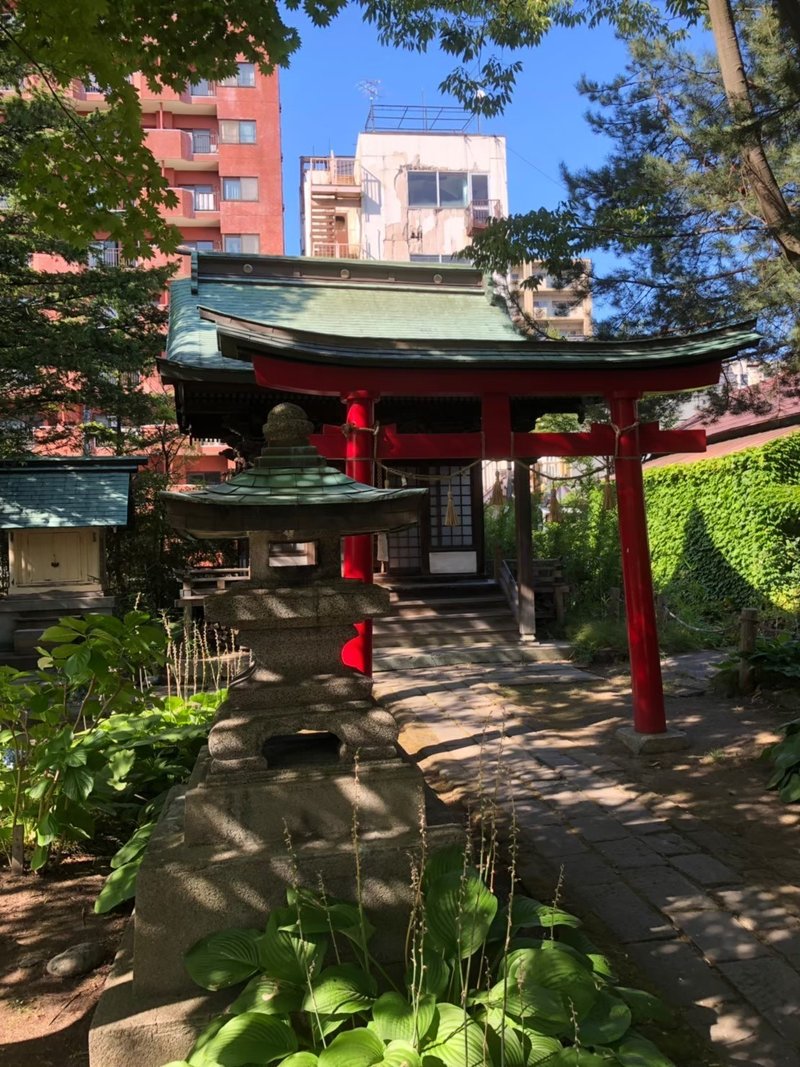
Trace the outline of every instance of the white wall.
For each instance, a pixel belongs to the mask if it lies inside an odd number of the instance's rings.
[[[409,208],[407,171],[414,170],[463,171],[469,174],[488,174],[488,199],[498,201],[501,215],[508,214],[506,147],[505,137],[477,135],[389,132],[359,134],[356,152],[360,167],[362,194],[362,239],[365,255],[374,259],[408,261],[412,254],[453,255],[470,242],[467,233],[467,213],[465,207]]]

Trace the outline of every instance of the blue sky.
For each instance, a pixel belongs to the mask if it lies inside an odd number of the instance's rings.
[[[281,81],[286,253],[299,253],[299,159],[300,155],[352,154],[368,111],[368,99],[358,87],[360,82],[379,80],[381,104],[455,104],[454,99],[440,96],[437,86],[455,63],[437,51],[423,55],[379,46],[373,27],[362,25],[356,8],[349,8],[327,30],[299,24],[303,43],[288,70],[281,72]],[[606,143],[591,133],[582,116],[587,105],[574,88],[581,73],[603,80],[623,71],[627,50],[606,26],[593,30],[582,29],[554,31],[541,47],[522,56],[525,68],[517,83],[513,102],[501,117],[482,121],[481,131],[506,135],[507,141],[510,207],[513,213],[556,204],[565,193],[558,180],[561,161],[574,168],[598,163],[605,155]]]

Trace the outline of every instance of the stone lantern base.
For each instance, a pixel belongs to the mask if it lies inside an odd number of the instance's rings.
[[[355,767],[335,762],[222,777],[211,773],[211,761],[204,751],[188,786],[173,790],[150,843],[137,879],[136,911],[94,1018],[89,1039],[91,1067],[153,1067],[184,1058],[199,1030],[233,998],[230,991],[204,995],[183,969],[183,955],[198,939],[226,927],[264,927],[269,910],[285,904],[286,887],[296,882],[318,889],[321,880],[328,895],[354,901],[357,895],[354,813],[357,821],[361,899],[377,930],[370,945],[383,965],[401,965],[411,898],[410,869],[420,852],[425,806],[423,779],[418,769],[397,756]],[[463,839],[463,827],[447,823],[425,829],[428,850]]]

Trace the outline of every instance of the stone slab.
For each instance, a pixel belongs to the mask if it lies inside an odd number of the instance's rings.
[[[682,855],[672,857],[670,861],[672,865],[702,885],[708,887],[736,884],[742,880],[737,873],[714,857],[701,854],[695,855]]]
[[[586,886],[573,885],[571,892],[580,902],[582,907],[588,907],[618,938],[624,944],[653,940],[669,939],[676,936],[676,931],[668,921],[620,880],[614,884]]]
[[[688,1007],[703,1001],[720,1002],[733,997],[733,989],[708,965],[694,948],[686,942],[675,939],[668,941],[633,943],[626,945],[626,951],[637,967],[653,984],[668,1003],[681,1007]]]
[[[692,941],[700,950],[709,962],[716,964],[772,955],[770,949],[745,930],[729,913],[716,909],[705,909],[701,911],[670,909],[670,916],[678,928],[689,936]]]
[[[761,958],[720,964],[720,969],[725,977],[772,1025],[783,1037],[800,1047],[800,975],[784,961],[776,958]]]
[[[650,868],[629,870],[626,874],[626,880],[639,892],[658,908],[669,914],[674,911],[717,909],[717,903],[681,874],[672,868],[665,865],[658,865]]]
[[[689,748],[689,740],[685,731],[669,727],[664,732],[655,734],[645,734],[637,732],[632,726],[624,726],[617,729],[616,735],[625,747],[629,749],[634,755],[648,755],[683,750]]]

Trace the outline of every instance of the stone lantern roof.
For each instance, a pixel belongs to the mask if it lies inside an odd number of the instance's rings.
[[[168,518],[175,528],[198,538],[243,537],[258,532],[280,532],[284,534],[341,536],[395,529],[417,521],[426,489],[379,489],[358,482],[331,466],[309,442],[312,426],[302,409],[291,403],[282,403],[272,409],[263,428],[267,444],[253,466],[223,483],[192,493],[164,492]]]

